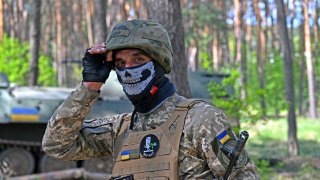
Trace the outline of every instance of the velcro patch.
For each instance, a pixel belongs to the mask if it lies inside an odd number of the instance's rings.
[[[230,136],[228,134],[227,130],[224,131],[217,136],[217,138],[220,142],[221,144],[225,144],[230,138]]]
[[[231,151],[233,150],[237,140],[233,133],[230,129],[226,129],[214,138],[214,139],[211,143],[212,148],[215,154],[219,160],[222,165],[226,168],[228,167],[229,161],[228,157],[222,152],[220,148],[223,145],[230,149]],[[236,168],[240,168],[247,164],[248,163],[250,159],[244,149],[243,151],[239,157]]]
[[[136,159],[140,158],[140,153],[139,149],[134,149],[130,150],[126,150],[121,152],[121,160],[123,161],[125,160]]]

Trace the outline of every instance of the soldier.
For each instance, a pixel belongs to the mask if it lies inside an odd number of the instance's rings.
[[[174,62],[170,40],[167,32],[161,25],[153,21],[143,20],[129,20],[115,26],[109,35],[105,43],[93,46],[87,50],[83,59],[83,81],[78,87],[55,112],[48,123],[43,140],[43,150],[50,156],[64,160],[79,160],[112,156],[116,159],[112,174],[113,178],[142,179],[206,179],[221,178],[225,172],[229,160],[223,154],[220,150],[220,146],[232,147],[236,139],[226,116],[222,111],[205,102],[198,100],[189,100],[177,94],[174,86],[165,75],[171,71],[171,66]],[[114,69],[125,93],[134,106],[133,112],[109,117],[109,116],[91,120],[84,120],[99,96],[100,88],[108,77],[111,69]],[[230,177],[234,179],[260,179],[254,162],[248,156],[244,150],[235,168]]]

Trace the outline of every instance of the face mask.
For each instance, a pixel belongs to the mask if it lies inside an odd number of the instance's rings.
[[[151,61],[144,64],[138,66],[127,68],[116,68],[116,72],[118,77],[119,82],[122,84],[123,88],[127,95],[131,96],[135,96],[141,94],[148,86],[155,76],[155,70],[154,65],[152,61]]]

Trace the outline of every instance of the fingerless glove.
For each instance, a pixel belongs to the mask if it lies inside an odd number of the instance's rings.
[[[90,49],[87,49],[84,58],[82,59],[83,69],[82,73],[83,77],[83,81],[86,82],[100,82],[105,83],[105,82],[109,76],[111,69],[112,69],[111,62],[106,61],[106,54],[91,54],[87,51]]]

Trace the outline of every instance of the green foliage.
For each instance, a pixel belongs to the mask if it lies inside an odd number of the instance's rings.
[[[236,81],[239,77],[239,73],[236,71],[231,71],[230,76],[228,77],[223,78],[221,82],[217,81],[213,81],[209,83],[208,87],[208,91],[210,95],[212,98],[212,103],[219,108],[223,109],[228,116],[233,119],[239,119],[240,117],[240,111],[243,107],[243,103],[241,100],[237,90],[235,92],[235,87]]]
[[[57,83],[56,72],[53,68],[53,64],[51,62],[49,57],[44,55],[40,54],[39,58],[39,62],[38,67],[39,65],[39,71],[38,84],[44,86],[57,86]]]
[[[29,49],[28,44],[26,43],[21,43],[16,39],[10,38],[5,34],[3,37],[2,43],[0,45],[0,72],[3,72],[7,74],[10,81],[23,85],[26,85],[27,81],[28,74],[27,73],[28,69]]]
[[[209,72],[213,72],[213,69],[212,60],[209,56],[209,54],[203,51],[200,51],[199,54],[200,61],[201,67],[205,70]]]
[[[287,104],[285,90],[285,81],[283,63],[283,59],[280,54],[280,52],[270,53],[271,55],[265,60],[264,67],[264,89],[260,89],[260,83],[258,71],[258,67],[256,59],[257,59],[255,50],[251,54],[251,58],[252,60],[248,62],[248,73],[247,77],[248,77],[247,81],[248,83],[246,88],[248,96],[246,100],[249,110],[255,112],[254,114],[257,118],[262,115],[262,111],[260,103],[261,99],[261,95],[265,97],[267,109],[266,110],[268,116],[280,116],[281,112],[287,110]]]
[[[259,173],[262,180],[266,180],[270,179],[270,178],[272,175],[273,177],[276,172],[270,165],[268,161],[263,159],[261,160],[254,160],[254,162],[255,162]]]
[[[3,72],[7,74],[10,81],[15,83],[19,85],[27,85],[29,72],[28,71],[30,55],[29,52],[29,45],[25,42],[20,42],[16,39],[8,37],[5,33],[2,41],[0,45],[0,52],[1,50],[0,59],[0,72]],[[50,59],[46,56],[40,54],[39,59],[39,71],[38,84],[47,86],[52,85],[50,86],[56,85],[56,74],[52,67],[50,63]]]
[[[251,99],[251,103],[245,99],[241,99],[240,92],[240,82],[239,84],[240,73],[236,70],[223,70],[231,76],[223,78],[221,82],[217,82],[213,81],[208,85],[208,91],[212,99],[212,103],[216,106],[224,111],[231,120],[252,121],[256,121],[260,116],[260,111],[255,104],[258,104],[258,101],[255,99]],[[259,91],[255,91],[255,96],[258,96]]]
[[[265,68],[265,85],[264,94],[266,98],[266,102],[268,107],[269,113],[278,116],[280,112],[287,109],[287,104],[285,90],[285,83],[283,59],[280,56],[280,54],[276,54],[274,57],[270,57],[266,63]]]

